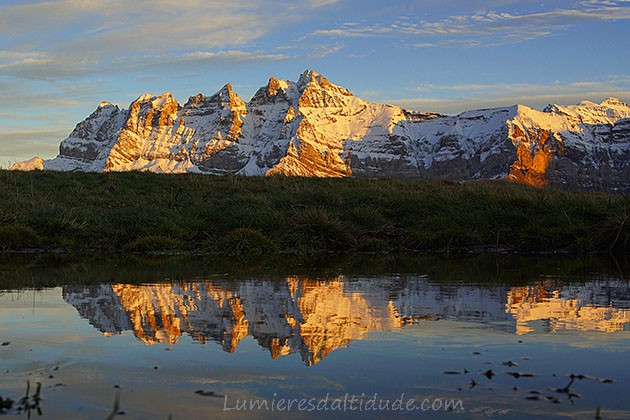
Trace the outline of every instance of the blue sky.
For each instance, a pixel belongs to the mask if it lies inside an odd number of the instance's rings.
[[[55,157],[59,142],[104,99],[124,107],[142,93],[172,92],[182,104],[194,93],[212,94],[229,81],[245,101],[272,76],[294,80],[306,69],[316,70],[364,99],[395,104],[417,110],[457,113],[467,109],[522,104],[540,108],[551,102],[567,104],[586,99],[598,101],[612,95],[630,101],[630,0],[557,0],[553,1],[493,0],[277,0],[107,0],[12,1],[0,0],[0,166],[37,155],[46,158]]]

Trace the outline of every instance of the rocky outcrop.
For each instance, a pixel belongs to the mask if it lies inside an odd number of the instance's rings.
[[[591,189],[630,192],[630,107],[621,100],[610,98],[598,104],[586,101],[570,106],[550,105],[541,112],[522,105],[505,108],[470,111],[454,116],[412,112],[393,106],[367,102],[309,69],[295,82],[272,78],[246,103],[227,85],[210,97],[199,94],[192,97],[182,106],[168,93],[156,96],[150,94],[142,95],[125,110],[104,102],[61,143],[59,155],[51,160],[16,164],[13,169],[24,170],[34,169],[94,171],[117,171],[142,170],[165,173],[196,172],[213,174],[274,175],[328,177],[397,177],[462,180],[503,178],[540,187],[549,185],[570,189]]]

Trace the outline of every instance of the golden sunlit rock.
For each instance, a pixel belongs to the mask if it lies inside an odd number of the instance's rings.
[[[549,143],[555,140],[552,133],[548,130],[542,129],[525,133],[519,126],[513,126],[513,130],[511,134],[513,140],[517,141],[516,160],[511,166],[508,178],[515,181],[520,182],[537,187],[543,187],[548,184],[547,174],[547,170],[553,159]]]

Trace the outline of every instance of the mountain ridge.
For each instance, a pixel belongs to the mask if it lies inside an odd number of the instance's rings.
[[[366,177],[445,178],[459,181],[479,179],[506,179],[541,187],[548,185],[569,189],[588,189],[630,192],[630,105],[611,97],[598,104],[588,101],[566,106],[551,104],[541,111],[523,105],[467,111],[454,116],[411,111],[395,106],[369,102],[355,96],[347,89],[336,85],[315,71],[307,70],[294,82],[273,77],[246,102],[227,84],[211,96],[193,95],[182,107],[170,93],[140,95],[126,110],[104,101],[61,142],[58,157],[48,160],[36,158],[13,165],[13,170],[87,171],[92,172],[140,170],[164,173],[191,172],[213,174],[309,176],[316,177]]]

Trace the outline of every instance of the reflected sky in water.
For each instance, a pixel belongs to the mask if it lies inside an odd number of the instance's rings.
[[[121,409],[131,418],[234,418],[267,418],[270,414],[260,411],[236,412],[223,410],[238,399],[267,398],[338,398],[346,394],[423,399],[448,398],[462,400],[463,412],[421,412],[423,417],[454,415],[464,418],[527,418],[532,414],[538,417],[594,418],[598,405],[604,418],[630,418],[630,404],[626,397],[630,381],[630,284],[625,280],[601,274],[577,281],[556,276],[540,276],[525,284],[476,284],[472,282],[436,282],[426,275],[356,276],[347,274],[318,278],[296,275],[270,279],[260,276],[239,280],[217,277],[139,284],[120,283],[88,285],[71,284],[48,289],[0,292],[0,341],[8,344],[1,347],[0,396],[21,396],[27,380],[43,382],[43,412],[50,418],[106,418],[118,391],[121,395]],[[335,414],[345,417],[398,417],[406,413],[345,412]],[[306,417],[331,416],[324,412],[274,412],[274,417]],[[557,391],[568,385],[570,373],[587,375],[571,383],[571,393]]]

